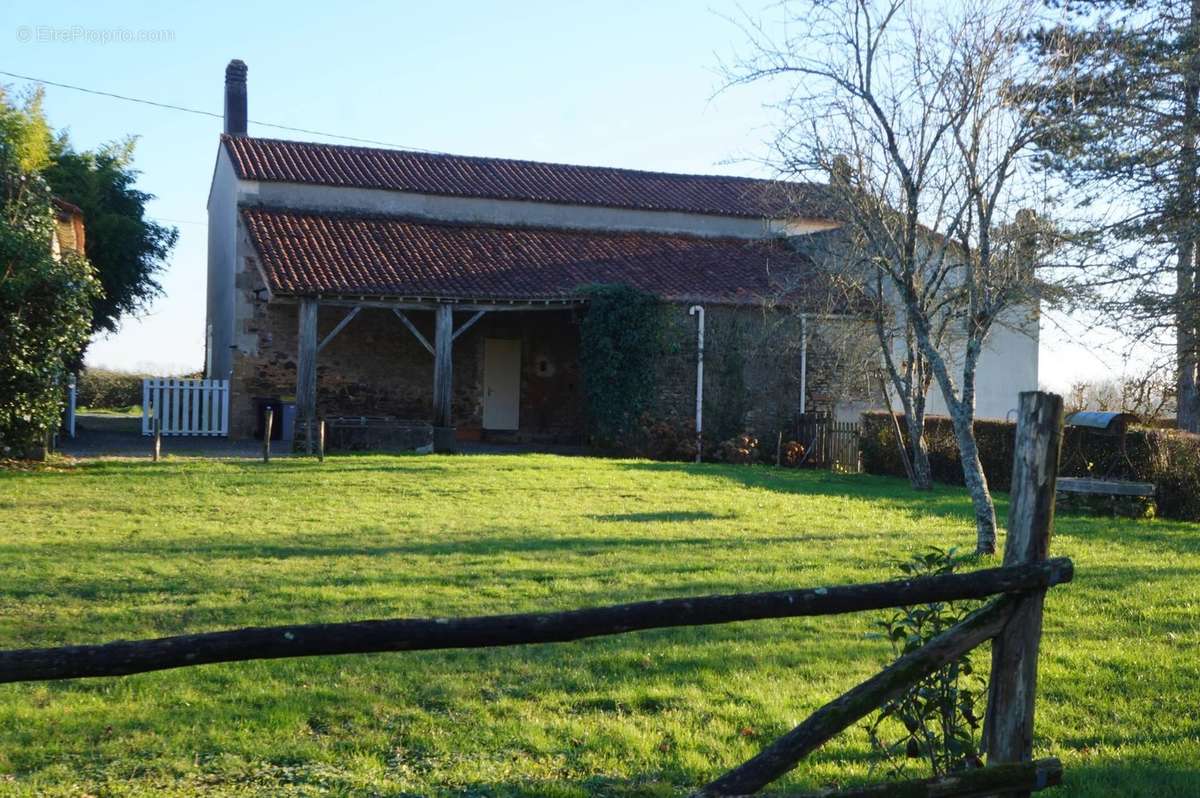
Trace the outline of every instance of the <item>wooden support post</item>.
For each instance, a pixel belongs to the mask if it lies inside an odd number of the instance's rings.
[[[152,456],[153,462],[159,462],[161,454],[161,421],[157,412],[153,419],[153,443]]]
[[[1053,522],[1056,484],[1063,424],[1062,399],[1057,395],[1040,392],[1025,392],[1020,394],[1010,508],[1004,558],[1004,566],[1040,563],[1047,558]],[[1032,758],[1035,694],[1044,597],[1043,590],[1033,592],[1021,598],[1011,618],[993,643],[987,712],[985,717],[983,747],[988,754],[988,765],[1027,762]],[[1028,795],[1028,791],[1018,791],[1011,795]]]
[[[268,407],[265,411],[263,441],[263,448],[262,455],[264,463],[270,463],[270,445],[272,433],[273,421],[273,409]]]
[[[317,382],[316,361],[318,344],[317,339],[317,325],[319,305],[317,299],[303,298],[299,304],[299,320],[297,374],[297,413],[305,431],[307,453],[311,454],[313,449],[311,423],[316,411],[316,386]]]
[[[318,419],[318,429],[317,450],[319,462],[323,463],[325,455],[326,427],[326,422],[324,418]]]
[[[452,339],[455,340],[462,335],[468,330],[486,314],[487,310],[480,310],[453,332]]]
[[[435,450],[440,451],[452,451],[454,447],[454,435],[451,416],[452,374],[453,308],[447,304],[440,304],[435,311],[434,372],[434,384],[433,421]]]
[[[901,694],[934,671],[998,634],[1011,616],[1015,599],[1005,596],[981,608],[914,651],[904,655],[882,671],[820,708],[792,730],[777,739],[757,755],[692,794],[692,798],[712,798],[753,794],[794,768],[798,762],[826,741]]]
[[[435,326],[434,403],[434,426],[449,427],[451,418],[452,362],[452,340],[453,332],[452,309],[450,305],[443,304],[438,306],[435,312],[436,320]]]

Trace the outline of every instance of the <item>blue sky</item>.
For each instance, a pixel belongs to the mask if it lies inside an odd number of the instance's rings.
[[[736,3],[663,0],[584,2],[302,2],[273,3],[45,2],[6,1],[0,11],[0,70],[220,113],[224,65],[235,56],[249,65],[249,118],[440,151],[673,171],[766,175],[755,159],[764,156],[772,118],[769,87],[742,88],[716,96],[719,58],[730,56],[744,39],[725,15],[738,14]],[[131,133],[138,136],[139,187],[155,195],[152,215],[180,228],[180,242],[161,281],[166,292],[142,319],[127,320],[117,334],[93,342],[88,363],[158,372],[197,370],[203,363],[205,236],[205,204],[221,121],[48,86],[46,108],[52,125],[69,129],[76,146],[87,148]],[[1062,389],[1076,376],[1105,373],[1111,365],[1051,329],[1043,328],[1042,382]],[[250,125],[251,134],[319,139]],[[27,82],[0,75],[0,81],[18,90]]]

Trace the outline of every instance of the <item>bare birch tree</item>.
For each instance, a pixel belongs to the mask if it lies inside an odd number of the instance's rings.
[[[1020,94],[1036,68],[1021,50],[1019,34],[1032,23],[1037,6],[1029,0],[970,0],[962,4],[933,4],[902,0],[822,0],[777,6],[784,17],[777,25],[753,20],[741,23],[750,40],[750,53],[726,70],[731,85],[781,79],[788,87],[778,107],[783,119],[774,142],[776,164],[787,177],[828,182],[849,253],[844,265],[869,289],[894,313],[903,345],[880,343],[894,386],[913,424],[922,409],[915,400],[923,381],[937,383],[951,418],[975,515],[978,552],[995,552],[997,521],[973,430],[977,367],[988,337],[999,324],[1028,331],[1036,323],[1041,285],[1033,275],[1053,238],[1029,207],[1044,206],[1032,175],[1032,145],[1046,123],[1037,103]]]

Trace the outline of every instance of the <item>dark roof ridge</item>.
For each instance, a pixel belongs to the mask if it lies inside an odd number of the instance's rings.
[[[818,183],[733,176],[656,172],[606,166],[589,166],[477,156],[468,156],[239,136],[223,136],[220,142],[240,179],[276,183],[371,189],[429,195],[678,213],[748,219],[829,218],[832,210],[828,187]]]
[[[767,186],[792,187],[821,187],[822,184],[809,181],[794,181],[772,178],[762,178],[740,175],[728,175],[712,173],[663,171],[604,165],[535,160],[523,158],[461,154],[448,152],[405,148],[400,146],[392,147],[374,147],[358,145],[329,143],[261,136],[233,136],[221,133],[222,142],[236,138],[289,145],[318,148],[332,148],[370,153],[399,153],[410,156],[443,159],[455,159],[468,160],[479,163],[496,162],[526,166],[543,166],[578,169],[611,171],[625,174],[668,178],[729,180]]]

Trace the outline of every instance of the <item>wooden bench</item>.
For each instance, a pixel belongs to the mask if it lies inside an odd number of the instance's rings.
[[[1132,518],[1142,518],[1153,517],[1158,512],[1155,504],[1156,486],[1152,483],[1104,479],[1059,477],[1056,487],[1059,498],[1059,508],[1068,512],[1100,513]]]
[[[1153,497],[1156,492],[1155,484],[1151,483],[1101,479],[1059,477],[1057,481],[1057,491],[1063,493],[1070,493],[1094,495]]]

